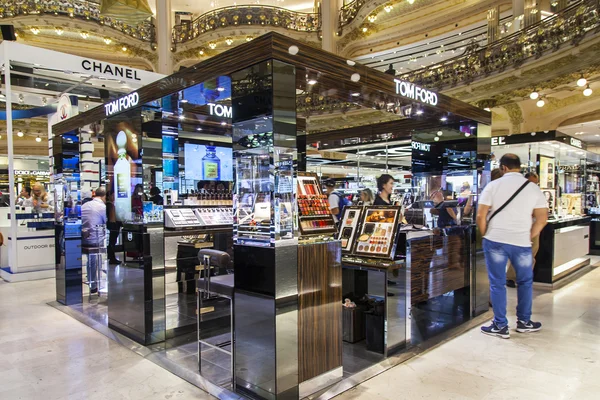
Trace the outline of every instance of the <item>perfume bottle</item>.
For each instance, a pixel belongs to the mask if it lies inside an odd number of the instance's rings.
[[[118,149],[118,159],[114,167],[114,182],[115,204],[115,210],[117,218],[121,221],[125,221],[128,220],[131,214],[131,169],[130,164],[126,157],[127,134],[123,131],[120,131],[117,136],[116,141]]]
[[[216,152],[215,146],[206,146],[206,155],[202,159],[202,171],[204,180],[220,180],[220,168],[221,160],[217,157]]]

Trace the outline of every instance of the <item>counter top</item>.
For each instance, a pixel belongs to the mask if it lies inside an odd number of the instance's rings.
[[[581,217],[562,218],[564,219],[548,221],[548,223],[545,229],[558,229],[571,226],[589,224],[591,220],[591,216],[579,216]]]

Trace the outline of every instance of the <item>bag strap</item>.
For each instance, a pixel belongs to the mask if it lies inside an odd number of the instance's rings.
[[[488,223],[500,212],[507,206],[511,203],[514,198],[531,182],[527,179],[526,182],[508,199],[501,207],[494,211],[487,221]]]

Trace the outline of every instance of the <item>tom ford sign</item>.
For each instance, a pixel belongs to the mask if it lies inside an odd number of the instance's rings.
[[[138,105],[139,101],[139,95],[136,91],[132,93],[112,101],[104,105],[105,109],[105,115],[110,116],[116,113],[127,110],[134,107]]]
[[[421,102],[422,103],[434,106],[436,106],[438,102],[438,97],[436,93],[406,81],[395,79],[396,87],[396,93],[404,97]]]
[[[142,80],[138,76],[138,71],[134,69],[128,68],[121,66],[113,65],[96,61],[88,60],[86,59],[81,62],[81,65],[84,70],[89,71],[95,72],[106,75],[109,75],[120,78],[125,78],[140,81]]]
[[[215,115],[219,117],[230,118],[232,118],[232,108],[233,107],[224,105],[209,103],[209,111],[210,115]]]

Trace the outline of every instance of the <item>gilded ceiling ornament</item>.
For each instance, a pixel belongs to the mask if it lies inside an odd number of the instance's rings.
[[[143,22],[153,15],[152,11],[149,6],[147,0],[101,0],[100,13],[105,16],[117,18],[134,23]]]
[[[511,123],[512,133],[520,133],[521,130],[520,127],[524,120],[521,108],[518,103],[511,103],[501,106],[506,110]]]

